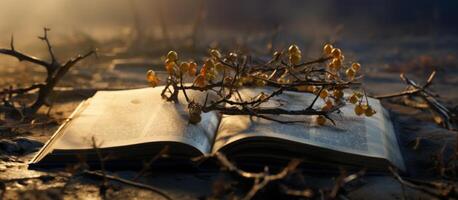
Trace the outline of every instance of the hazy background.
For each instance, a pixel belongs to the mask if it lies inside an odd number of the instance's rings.
[[[343,49],[347,59],[360,61],[368,72],[382,70],[394,72],[406,71],[423,75],[434,69],[442,70],[441,74],[447,75],[450,71],[457,71],[458,33],[458,1],[446,0],[431,1],[427,0],[406,1],[394,0],[314,0],[310,1],[288,0],[250,0],[116,0],[0,0],[0,47],[9,47],[11,35],[14,35],[15,48],[43,58],[48,57],[45,46],[36,37],[42,34],[44,26],[51,28],[50,37],[59,58],[64,59],[92,48],[99,48],[99,60],[87,63],[77,69],[78,73],[93,73],[85,71],[85,66],[98,65],[102,71],[113,59],[138,57],[158,60],[171,49],[177,50],[185,58],[200,58],[206,54],[208,47],[218,47],[226,51],[233,49],[261,56],[267,56],[271,53],[268,48],[270,43],[276,49],[284,48],[293,42],[301,45],[304,59],[320,57],[322,44],[330,42]],[[18,65],[17,60],[4,56],[0,56],[0,71],[11,69],[7,66]]]
[[[337,31],[342,36],[350,38],[370,38],[375,36],[424,35],[431,36],[456,34],[458,25],[458,1],[452,1],[440,0],[436,1],[422,0],[410,1],[388,0],[347,0],[343,1],[319,0],[310,1],[288,0],[277,1],[273,0],[255,0],[251,1],[241,0],[230,1],[218,0],[117,0],[83,0],[79,1],[69,0],[1,0],[0,5],[0,44],[7,44],[11,34],[16,35],[17,41],[26,40],[41,33],[41,27],[46,26],[52,28],[54,34],[70,35],[80,33],[84,33],[101,40],[125,34],[136,24],[135,18],[146,35],[160,36],[160,15],[164,17],[164,22],[172,29],[177,28],[181,30],[172,31],[171,35],[180,35],[193,25],[203,6],[204,16],[202,22],[203,30],[230,30],[241,31],[245,33],[276,30],[277,26],[282,26],[283,32],[308,35],[335,35]]]

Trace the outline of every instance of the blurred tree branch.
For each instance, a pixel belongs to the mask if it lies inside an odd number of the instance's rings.
[[[45,27],[43,30],[44,31],[43,36],[37,37],[41,40],[46,44],[51,61],[47,61],[28,55],[16,50],[14,46],[14,37],[11,36],[10,49],[0,49],[0,54],[8,55],[16,58],[20,61],[24,61],[32,63],[41,66],[45,68],[47,72],[47,76],[44,82],[32,84],[31,86],[22,88],[7,88],[0,91],[0,97],[4,97],[4,101],[6,95],[13,96],[11,95],[23,94],[29,92],[33,90],[38,89],[38,95],[35,101],[29,106],[20,111],[25,116],[29,116],[35,114],[39,110],[41,106],[46,105],[50,105],[48,101],[49,95],[53,92],[53,88],[57,85],[64,75],[76,64],[82,60],[93,54],[96,54],[96,50],[91,50],[83,54],[70,59],[63,63],[59,62],[55,56],[51,43],[48,36],[50,29]]]

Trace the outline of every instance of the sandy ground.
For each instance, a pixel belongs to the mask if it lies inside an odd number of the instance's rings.
[[[399,73],[404,72],[414,79],[423,82],[433,66],[438,66],[438,76],[432,89],[439,93],[446,104],[450,106],[456,106],[458,98],[458,63],[456,51],[458,38],[448,38],[449,42],[437,43],[434,48],[429,48],[431,41],[423,38],[393,38],[361,42],[354,44],[350,41],[340,43],[343,49],[349,49],[349,58],[356,57],[363,63],[366,74],[364,87],[372,94],[383,94],[402,90],[404,86],[399,79]],[[44,115],[48,110],[43,107],[37,119],[37,123],[46,123],[43,125],[27,126],[11,131],[0,130],[0,138],[3,143],[8,142],[18,145],[22,144],[19,139],[24,138],[43,143],[47,141],[59,125],[81,101],[91,96],[98,90],[147,87],[142,69],[129,71],[114,70],[109,66],[114,58],[101,56],[98,60],[90,58],[80,64],[68,73],[53,96],[53,106],[49,116]],[[23,149],[0,154],[0,194],[6,199],[101,199],[99,186],[101,179],[80,175],[72,175],[64,170],[38,171],[27,169],[27,162],[40,147],[40,143],[24,143]],[[448,131],[433,123],[429,112],[402,106],[391,100],[386,100],[382,102],[392,113],[406,161],[411,176],[427,180],[439,178],[432,159],[445,143],[449,151],[456,142],[456,132]],[[213,182],[220,177],[220,173],[196,172],[169,172],[153,171],[147,176],[139,180],[159,188],[175,199],[197,199],[211,195]],[[408,189],[403,189],[390,175],[362,177],[361,187],[353,188],[347,196],[357,199],[401,199],[404,191],[409,198],[429,198],[421,193]],[[3,58],[4,63],[0,68],[0,88],[10,85],[23,85],[40,80],[44,75],[44,71],[37,67]],[[113,199],[164,199],[160,195],[151,191],[111,181],[106,197]],[[332,187],[333,175],[304,174],[305,180],[320,187]],[[113,173],[125,178],[135,177],[135,171],[118,171]],[[160,62],[157,55],[151,62],[153,65]],[[414,149],[416,138],[422,138],[418,146]],[[428,46],[427,51],[420,47]]]

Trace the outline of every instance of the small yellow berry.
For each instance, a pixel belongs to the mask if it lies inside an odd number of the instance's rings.
[[[351,68],[355,71],[359,71],[359,70],[361,67],[362,66],[358,63],[353,63],[351,66]]]
[[[373,110],[369,105],[365,110],[364,114],[369,117],[374,115],[376,112],[377,111]]]
[[[190,124],[198,124],[202,119],[201,115],[194,114],[190,114],[189,116],[189,120],[188,118]]]
[[[308,86],[302,85],[297,86],[295,87],[297,91],[306,91],[307,87]]]
[[[331,52],[332,57],[336,58],[340,58],[340,57],[342,54],[341,50],[338,48],[334,48]]]
[[[204,87],[205,85],[205,76],[201,74],[197,76],[196,77],[194,81],[194,85],[198,87]]]
[[[189,63],[188,75],[191,76],[192,76],[196,75],[197,69],[197,63],[192,61],[192,62]]]
[[[216,49],[212,49],[210,52],[211,56],[215,58],[220,58],[221,56],[220,52]]]
[[[292,45],[288,48],[289,55],[290,54],[300,54],[300,50],[298,46],[294,44]]]
[[[204,64],[203,67],[203,68],[212,69],[214,68],[214,64],[212,60],[211,59],[207,59]]]
[[[180,72],[182,73],[186,73],[189,69],[190,68],[189,65],[190,67],[189,63],[185,62],[182,62],[180,65]]]
[[[355,114],[359,116],[363,114],[365,112],[362,106],[360,105],[362,104],[359,104],[355,106],[354,110]]]
[[[156,87],[159,83],[160,81],[158,77],[156,75],[155,71],[151,70],[148,70],[147,75],[146,77],[148,82],[149,82],[152,87]]]
[[[312,85],[308,85],[310,86],[307,86],[307,91],[313,93],[315,93],[317,90],[316,86]]]
[[[331,61],[330,63],[329,61],[328,67],[331,71],[335,71],[336,69],[335,63]]]
[[[175,61],[168,59],[166,59],[164,63],[166,64],[166,65],[175,63]]]
[[[358,98],[354,93],[353,95],[349,97],[349,102],[353,104],[356,104],[358,102]]]
[[[176,61],[178,60],[178,56],[177,52],[173,51],[169,51],[166,57],[171,61]]]
[[[281,56],[281,53],[277,51],[276,50],[273,54],[274,59],[275,58],[279,58],[277,57]]]
[[[228,60],[232,62],[235,62],[237,59],[238,55],[235,53],[231,52],[228,57]]]
[[[364,95],[360,92],[354,92],[354,96],[355,94],[358,98],[362,98],[363,96]]]
[[[311,92],[311,93],[315,92],[316,88],[315,86],[311,85],[299,85],[301,86],[296,86],[296,88],[298,91],[305,92]]]
[[[322,108],[321,110],[324,111],[328,111],[332,109],[333,105],[333,104],[331,100],[327,100],[325,104]]]
[[[342,90],[336,89],[333,91],[333,96],[337,99],[341,99],[343,97],[344,93],[343,94]]]
[[[321,115],[319,115],[316,119],[317,124],[322,125],[324,125],[326,122],[326,118]]]
[[[331,62],[333,66],[336,70],[340,69],[341,65],[342,65],[342,61],[338,58],[334,58]]]
[[[324,99],[325,98],[328,96],[328,91],[325,89],[323,89],[320,94],[319,93],[320,98]]]
[[[327,105],[331,107],[333,106],[333,104],[332,100],[328,99],[326,102],[326,106]]]
[[[218,73],[217,72],[214,68],[212,69],[207,69],[206,74],[206,79],[211,81],[212,80],[216,79]]]
[[[323,47],[323,51],[325,55],[330,55],[333,49],[333,46],[331,44],[327,44]]]
[[[169,62],[171,63],[167,63],[165,66],[166,70],[167,71],[170,76],[171,74],[171,76],[175,74],[175,69],[174,65],[175,67],[175,62]]]
[[[355,75],[356,72],[351,68],[350,68],[346,70],[346,74],[348,78],[353,79]]]
[[[291,54],[289,57],[290,63],[296,65],[300,63],[301,59],[301,55],[299,54]]]

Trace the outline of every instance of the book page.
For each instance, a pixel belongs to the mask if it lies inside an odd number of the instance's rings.
[[[245,138],[259,136],[270,137],[294,141],[301,143],[353,154],[387,159],[400,168],[404,168],[404,166],[393,128],[386,113],[378,100],[370,99],[370,104],[377,112],[373,117],[358,116],[354,114],[354,105],[347,105],[340,109],[340,113],[332,114],[330,117],[336,122],[333,126],[329,121],[323,126],[316,125],[315,116],[290,116],[268,115],[271,117],[285,121],[295,121],[300,120],[306,122],[302,123],[284,124],[256,117],[243,116],[239,115],[223,115],[220,124],[214,146],[212,151],[217,151],[224,146]],[[315,95],[293,92],[286,92],[280,97],[276,97],[268,102],[262,104],[261,107],[278,107],[290,110],[298,110],[306,108],[314,99]],[[254,89],[245,89],[241,91],[243,98],[253,97],[262,92],[269,94],[273,91]],[[324,103],[323,99],[318,99],[314,106],[318,109],[322,107]]]
[[[164,87],[157,87],[155,88],[149,88],[118,91],[104,91],[98,92],[89,100],[86,107],[79,113],[72,120],[65,129],[60,139],[56,141],[54,148],[62,150],[88,149],[92,148],[92,138],[94,137],[100,148],[109,147],[113,147],[157,141],[166,141],[186,143],[198,149],[203,153],[207,153],[210,151],[219,120],[216,112],[202,113],[202,122],[196,125],[188,124],[187,102],[181,92],[179,97],[180,103],[168,102],[162,99],[160,93]],[[198,102],[203,102],[205,98],[204,93],[192,91],[188,92],[188,96]]]

